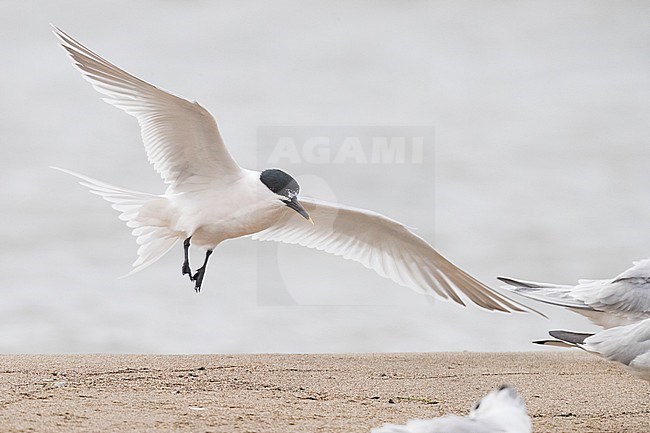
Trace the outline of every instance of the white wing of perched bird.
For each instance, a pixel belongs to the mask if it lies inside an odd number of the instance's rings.
[[[623,364],[633,374],[645,380],[650,382],[650,318],[634,324],[612,328],[596,333],[581,333],[559,330],[550,331],[549,334],[556,339],[535,341],[536,344],[572,347],[577,347],[589,352],[599,355],[609,360]]]
[[[634,262],[632,267],[612,279],[596,280],[580,280],[577,285],[561,285],[526,281],[503,277],[498,278],[509,285],[503,288],[525,297],[549,304],[565,307],[587,317],[596,324],[608,328],[635,323],[650,317],[650,259]]]

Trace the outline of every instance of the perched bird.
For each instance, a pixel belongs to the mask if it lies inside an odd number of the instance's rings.
[[[606,328],[631,324],[645,319],[650,318],[650,259],[634,262],[632,267],[612,279],[598,280],[579,280],[578,285],[560,285],[525,281],[502,277],[497,278],[509,285],[501,287],[525,297],[549,304],[561,306],[588,317],[593,323]]]
[[[601,356],[609,360],[623,364],[632,374],[650,382],[650,318],[634,324],[612,328],[596,333],[581,333],[559,330],[550,331],[549,334],[557,340],[547,340],[533,341],[537,344],[565,347],[576,347]]]
[[[253,239],[284,242],[321,250],[356,261],[399,284],[421,293],[438,295],[464,305],[459,292],[480,307],[504,312],[525,311],[525,307],[499,294],[458,268],[434,250],[431,246],[400,223],[375,212],[302,197],[297,181],[284,171],[275,168],[257,171],[242,168],[234,161],[224,144],[212,115],[200,105],[162,90],[124,71],[93,52],[55,27],[54,32],[78,69],[97,91],[104,95],[106,101],[138,119],[148,159],[167,185],[166,193],[159,195],[137,192],[108,184],[67,170],[62,170],[79,178],[94,193],[109,201],[137,237],[138,255],[132,273],[149,266],[171,249],[179,240],[183,241],[185,257],[181,274],[189,276],[197,293],[201,288],[208,260],[213,250],[224,240],[252,235]],[[203,265],[192,273],[188,255],[190,245],[206,250]]]
[[[405,425],[386,424],[382,427],[371,429],[371,433],[529,433],[533,430],[531,420],[528,415],[524,401],[511,386],[504,385],[499,388],[490,392],[477,403],[466,417],[451,415],[429,420],[411,420]]]

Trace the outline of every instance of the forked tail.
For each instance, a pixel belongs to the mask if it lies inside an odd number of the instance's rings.
[[[119,219],[126,222],[127,226],[133,229],[132,234],[137,237],[136,241],[139,246],[137,253],[139,258],[133,263],[134,269],[123,277],[131,275],[152,264],[166,254],[183,235],[172,231],[169,227],[166,209],[168,205],[167,199],[163,196],[133,191],[111,185],[78,173],[69,170],[56,167],[50,167],[81,179],[80,184],[89,188],[92,193],[100,196],[107,201],[112,203],[112,208],[120,212]]]

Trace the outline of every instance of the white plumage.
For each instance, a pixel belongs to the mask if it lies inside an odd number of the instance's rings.
[[[378,428],[371,429],[371,433],[530,433],[532,429],[532,424],[523,400],[512,387],[506,385],[490,392],[477,403],[466,417],[451,415],[428,420],[409,420],[406,425],[387,424]]]
[[[545,340],[534,342],[538,344],[560,346],[576,347],[601,356],[609,360],[623,364],[631,373],[645,380],[650,382],[650,319],[646,319],[630,325],[616,327],[593,334],[556,330],[548,333],[557,340]]]
[[[302,198],[301,202],[317,224],[313,226],[306,225],[292,214],[285,214],[283,218],[271,227],[252,236],[252,239],[284,242],[321,250],[359,262],[383,276],[423,294],[434,292],[444,298],[450,298],[459,304],[464,303],[455,290],[459,289],[473,302],[482,306],[502,304],[504,308],[518,309],[517,306],[509,302],[504,303],[499,295],[487,289],[483,284],[449,262],[426,242],[400,223],[375,212],[337,204],[333,204],[309,198]]]
[[[122,70],[88,49],[55,27],[55,35],[60,38],[63,48],[68,52],[85,79],[89,81],[96,90],[106,96],[103,100],[121,109],[136,118],[141,128],[142,138],[149,161],[169,186],[168,193],[184,191],[187,185],[218,181],[224,182],[241,175],[241,169],[232,158],[224,144],[212,115],[196,102],[191,102],[160,89]]]
[[[241,168],[230,155],[224,144],[212,115],[199,104],[173,95],[141,80],[105,60],[55,27],[54,32],[76,66],[95,89],[106,96],[104,100],[138,119],[148,158],[168,186],[164,194],[154,195],[127,190],[66,170],[62,170],[81,179],[81,183],[111,203],[136,236],[139,247],[133,273],[147,267],[164,255],[179,240],[185,240],[186,259],[182,270],[200,288],[208,258],[214,248],[223,240],[252,235],[254,239],[286,242],[318,249],[356,261],[399,284],[429,295],[435,294],[464,305],[460,293],[484,309],[503,311],[525,311],[526,307],[499,294],[458,268],[438,253],[425,241],[397,222],[375,212],[308,199],[297,200],[299,187],[292,177],[278,170],[253,171]],[[192,276],[186,255],[190,244],[207,250],[204,265]],[[313,225],[304,220],[311,216],[314,221]]]
[[[562,285],[524,281],[501,277],[498,278],[507,283],[503,288],[531,299],[554,305],[562,306],[587,317],[597,325],[607,328],[631,324],[650,317],[650,258],[634,262],[632,267],[612,279],[594,280],[579,280],[578,285]]]

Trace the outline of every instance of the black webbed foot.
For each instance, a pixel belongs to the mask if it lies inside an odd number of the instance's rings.
[[[189,275],[190,281],[193,281],[193,278],[190,266],[188,262],[184,262],[182,268],[182,275]]]
[[[209,258],[212,253],[212,250],[207,250],[204,263],[203,263],[202,267],[197,270],[195,274],[190,277],[191,281],[195,281],[195,289],[196,293],[200,292],[208,261]]]
[[[195,284],[194,290],[195,288],[196,293],[200,293],[201,287],[205,273],[205,268],[203,268],[203,267],[198,269],[196,273],[192,276],[190,277],[193,282],[194,280]]]

